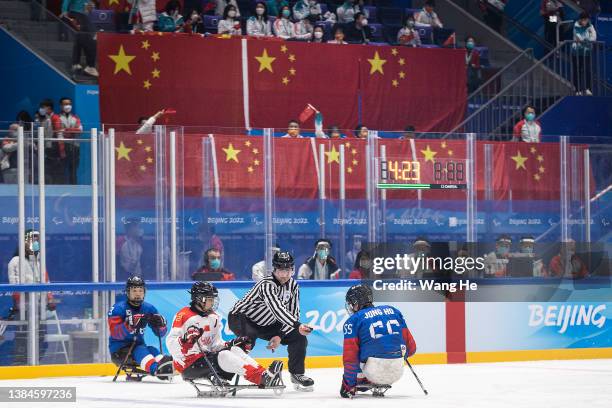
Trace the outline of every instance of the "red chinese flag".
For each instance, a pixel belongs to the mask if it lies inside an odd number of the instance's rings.
[[[115,137],[114,158],[115,156],[115,177],[116,191],[119,196],[149,195],[154,194],[155,190],[156,170],[155,140],[153,135],[138,135],[132,132],[116,132]]]
[[[169,106],[176,110],[176,114],[168,116],[169,124],[234,127],[243,128],[244,124],[240,40],[205,39],[198,35],[157,33],[153,34],[129,35],[98,33],[98,49],[101,119],[105,124],[135,124],[140,116],[148,117],[159,110]]]
[[[431,132],[440,132],[449,131],[463,119],[466,107],[466,73],[464,51],[451,49],[431,49],[400,47],[361,47],[360,51],[361,83],[363,110],[363,123],[372,129],[389,130],[402,130],[408,125],[413,125],[418,131]]]
[[[313,154],[314,140],[309,138],[298,139],[282,138],[274,138],[274,170],[275,194],[277,197],[290,198],[303,198],[312,199],[318,197],[318,187],[317,170]]]
[[[355,66],[357,60],[354,47],[336,47],[324,44],[317,44],[294,42],[284,42],[273,40],[248,40],[248,69],[250,118],[252,127],[270,127],[285,129],[289,120],[295,118],[297,112],[301,112],[306,104],[310,103],[323,113],[325,123],[330,125],[334,124],[350,129],[357,123],[358,103],[358,70]]]
[[[122,13],[130,11],[131,7],[127,0],[101,0],[99,4],[99,10],[112,10],[116,13]]]
[[[309,103],[304,110],[300,113],[299,118],[300,123],[304,123],[317,112],[316,111]]]
[[[540,143],[536,144],[520,143],[504,143],[505,151],[497,153],[504,156],[496,158],[505,161],[506,166],[505,170],[509,177],[509,188],[512,192],[512,199],[527,200],[559,200],[560,196],[560,152],[558,143]]]
[[[362,199],[366,197],[366,161],[365,148],[367,144],[366,140],[353,138],[355,139],[316,139],[316,159],[319,171],[324,171],[325,179],[325,194],[327,198],[336,199],[340,198],[340,184],[341,146],[344,146],[344,161],[345,193],[347,199]],[[320,162],[320,151],[322,145],[324,152],[323,163]]]
[[[264,197],[264,160],[263,137],[252,137],[233,135],[217,135],[213,136],[216,161],[213,172],[219,192],[219,196],[223,198],[234,197]]]

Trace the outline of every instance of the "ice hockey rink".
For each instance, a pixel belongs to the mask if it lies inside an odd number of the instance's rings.
[[[281,396],[274,396],[271,390],[243,390],[234,397],[208,399],[196,398],[194,389],[177,376],[172,383],[164,383],[148,377],[141,383],[128,383],[121,377],[117,383],[112,383],[112,377],[73,377],[0,381],[0,386],[77,386],[77,403],[13,403],[8,406],[77,407],[131,408],[144,407],[216,407],[315,408],[352,406],[359,407],[370,407],[374,404],[390,408],[401,407],[444,408],[448,407],[519,408],[548,407],[552,408],[609,407],[612,400],[612,360],[566,360],[562,361],[546,361],[445,365],[419,365],[414,367],[430,394],[425,396],[407,366],[403,378],[389,390],[384,398],[375,398],[367,394],[359,394],[350,402],[339,397],[341,369],[314,369],[307,372],[315,381],[315,391],[310,393],[295,391],[290,384]],[[286,381],[288,376],[284,370]]]

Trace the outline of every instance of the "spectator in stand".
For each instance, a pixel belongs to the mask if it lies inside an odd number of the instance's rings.
[[[288,8],[289,4],[288,1],[284,0],[268,0],[267,5],[268,15],[275,16],[279,16],[281,11],[283,7],[287,6]]]
[[[332,125],[329,129],[328,132],[329,138],[334,139],[339,139],[344,138],[344,137],[341,132],[340,128],[336,125]]]
[[[181,5],[177,0],[169,0],[165,7],[165,11],[160,14],[158,18],[158,31],[163,32],[178,32],[182,31],[184,23],[183,17],[180,13]]]
[[[541,126],[539,122],[535,120],[536,117],[535,108],[529,105],[524,112],[524,118],[514,126],[513,135],[513,142],[521,141],[529,143],[539,143],[541,135]]]
[[[288,124],[288,128],[287,133],[281,138],[303,138],[303,137],[300,133],[300,126],[298,121],[296,120],[290,120]]]
[[[237,9],[235,5],[230,4],[225,7],[225,9],[223,12],[223,19],[219,20],[218,25],[218,34],[240,35],[242,34],[240,21],[237,15]]]
[[[295,37],[295,28],[293,24],[290,19],[291,15],[291,11],[289,6],[283,6],[280,11],[278,17],[273,24],[274,30],[275,35],[280,38],[287,40]]]
[[[305,262],[300,268],[298,272],[298,279],[323,280],[334,279],[338,279],[341,271],[336,262],[336,261],[330,254],[332,246],[331,241],[324,239],[320,239],[315,242],[315,253],[309,258]]]
[[[214,248],[210,248],[205,252],[203,265],[195,272],[191,275],[193,280],[208,281],[230,281],[235,280],[235,274],[222,267],[222,259],[220,251]]]
[[[260,37],[269,37],[273,36],[271,24],[268,17],[268,12],[266,3],[263,1],[257,1],[255,8],[255,14],[248,19],[246,27],[247,31],[247,35],[251,36]]]
[[[255,263],[252,267],[252,280],[256,281],[256,282],[270,275],[266,270],[265,265],[265,259]],[[281,251],[280,245],[276,244],[271,248],[272,256]]]
[[[339,25],[334,28],[333,34],[334,32],[334,38],[326,43],[330,44],[347,44],[346,40],[345,42],[344,40],[345,38],[344,29],[340,26]]]
[[[553,257],[550,262],[548,270],[550,277],[561,278],[566,278],[571,276],[572,278],[577,279],[588,277],[588,270],[585,263],[576,253],[576,244],[574,240],[570,240],[567,242],[562,244],[561,247],[560,253]]]
[[[73,109],[72,100],[67,97],[60,98],[60,108],[61,112],[53,115],[51,119],[56,138],[78,139],[83,129],[80,119],[77,115],[73,113]],[[63,180],[65,184],[76,184],[77,180],[76,175],[79,162],[79,146],[78,142],[67,143],[66,141],[56,143],[63,170]]]
[[[405,129],[403,134],[401,135],[400,135],[399,139],[404,140],[410,140],[415,138],[415,127],[412,125],[408,125]]]
[[[592,64],[591,55],[593,43],[597,40],[597,34],[588,14],[584,11],[574,25],[572,49],[573,80],[577,95],[581,95],[592,96],[592,72],[593,68]]]
[[[204,34],[205,32],[203,21],[198,11],[196,10],[192,10],[190,17],[186,22],[183,30],[187,33],[200,34]]]
[[[17,149],[18,145],[17,141],[19,124],[13,122],[9,127],[8,132],[2,141],[0,153],[0,169],[2,173],[2,179],[5,184],[17,184],[17,179],[18,175],[17,170]]]
[[[81,61],[81,52],[84,52],[86,59],[86,67],[82,71],[91,76],[98,77],[99,75],[95,67],[96,63],[96,42],[94,38],[95,29],[87,15],[93,6],[86,0],[62,0],[61,11],[60,18],[70,20],[71,24],[77,31],[73,48],[72,59],[72,70],[75,72],[82,70]]]
[[[368,21],[366,17],[363,13],[359,12],[355,14],[355,19],[354,23],[348,25],[346,35],[347,41],[353,43],[362,43],[366,44],[370,42],[372,37],[371,29],[368,25]]]
[[[216,0],[215,16],[216,15],[224,15],[226,9],[228,5],[232,5],[235,7],[236,13],[236,18],[240,18],[240,13],[238,5],[236,1],[237,0]]]
[[[302,20],[308,18],[312,21],[317,21],[322,18],[321,13],[322,13],[320,5],[317,0],[298,0],[293,7],[293,15],[296,20]]]
[[[139,0],[137,4],[137,22],[134,26],[134,31],[139,31],[150,32],[154,31],[154,25],[157,20],[156,4],[156,0]]]
[[[369,131],[367,127],[361,124],[358,124],[355,129],[354,134],[355,138],[363,139],[367,139],[368,137],[368,131]]]
[[[416,13],[415,18],[415,22],[416,26],[423,26],[435,28],[443,28],[443,25],[434,10],[435,4],[432,0],[426,1],[422,10]]]
[[[369,17],[367,12],[363,6],[363,0],[346,0],[343,4],[338,7],[336,11],[338,23],[345,24],[351,23],[356,20],[356,14],[360,12]]]
[[[564,6],[561,0],[541,0],[540,14],[544,20],[544,28],[545,40],[555,48],[557,44],[557,27],[564,17]]]
[[[136,132],[136,134],[148,134],[153,132],[153,128],[157,120],[163,116],[166,110],[162,109],[149,118],[143,117],[139,118],[138,122],[140,126]]]
[[[39,108],[35,115],[34,124],[35,130],[42,126],[45,130],[45,138],[51,138],[53,133],[53,128],[51,120],[53,113],[53,101],[50,99],[43,99],[39,104]]]
[[[59,154],[58,144],[51,140],[54,136],[52,119],[54,115],[54,104],[52,100],[48,99],[44,99],[39,105],[39,109],[35,117],[35,128],[41,127],[45,128],[45,182],[48,184],[60,184],[64,182],[64,166]]]
[[[360,250],[357,255],[354,264],[353,269],[349,275],[349,279],[358,279],[362,280],[364,279],[368,279],[370,275],[372,264],[371,255],[365,250]]]
[[[467,85],[468,95],[475,91],[480,85],[482,77],[482,72],[480,62],[480,56],[479,52],[475,48],[475,38],[472,36],[468,36],[465,40],[466,55],[465,59],[467,71]]]
[[[353,247],[346,253],[345,258],[345,263],[344,268],[347,270],[352,270],[355,263],[358,255],[362,248],[362,241],[363,237],[359,235],[353,235],[352,242],[353,240]]]
[[[415,22],[413,16],[407,16],[405,20],[404,26],[399,30],[397,36],[397,40],[398,44],[403,45],[415,47],[420,47],[421,43],[420,37],[418,32],[415,28]]]
[[[295,39],[309,41],[313,38],[313,26],[309,18],[308,18],[297,21],[294,26]]]
[[[485,23],[494,30],[499,33],[501,33],[503,23],[504,11],[506,4],[507,0],[478,0],[479,6],[483,14],[483,19]]]
[[[502,277],[506,276],[508,262],[509,264],[510,252],[512,241],[508,235],[501,235],[496,242],[495,251],[489,253],[484,256],[485,275],[498,277]]]
[[[313,43],[324,43],[326,42],[324,38],[324,30],[322,26],[315,26],[314,29],[313,33],[313,37],[311,41]]]
[[[121,278],[129,277],[133,275],[142,276],[141,258],[143,251],[142,243],[143,230],[141,227],[139,218],[128,218],[125,223],[125,236],[116,243],[119,248],[119,264],[121,268]]]

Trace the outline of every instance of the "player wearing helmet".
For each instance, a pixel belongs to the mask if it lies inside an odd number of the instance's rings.
[[[166,344],[174,359],[174,365],[177,371],[181,373],[184,379],[191,380],[206,378],[214,384],[218,384],[223,380],[231,380],[236,373],[249,381],[262,387],[278,385],[281,381],[282,362],[277,360],[273,362],[267,370],[259,364],[247,354],[253,346],[248,338],[240,337],[224,342],[222,338],[222,326],[220,317],[215,313],[219,300],[217,288],[209,282],[199,281],[194,283],[190,291],[191,297],[190,306],[182,308],[174,317],[172,328],[166,340]],[[216,377],[215,372],[220,378]]]

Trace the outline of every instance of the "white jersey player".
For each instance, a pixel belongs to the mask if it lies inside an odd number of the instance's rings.
[[[190,292],[192,301],[189,307],[184,307],[175,316],[169,333],[166,340],[167,347],[173,357],[175,369],[187,380],[206,378],[214,384],[218,384],[224,380],[230,380],[237,374],[249,381],[263,388],[280,384],[283,363],[277,360],[273,362],[267,370],[247,354],[252,346],[248,338],[240,337],[224,342],[221,335],[222,328],[220,318],[215,312],[218,301],[218,291],[211,283],[198,281],[194,283]]]

